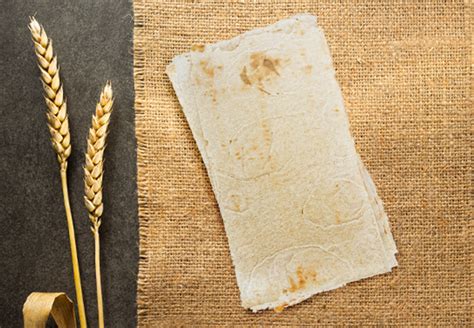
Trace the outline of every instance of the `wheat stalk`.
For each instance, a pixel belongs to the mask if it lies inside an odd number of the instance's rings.
[[[52,144],[60,164],[60,171],[64,203],[68,227],[75,287],[80,323],[81,327],[87,327],[84,303],[83,300],[81,282],[75,237],[73,220],[69,201],[67,181],[67,160],[71,153],[70,134],[68,121],[66,101],[64,97],[63,86],[60,79],[57,57],[54,52],[52,40],[48,37],[43,27],[39,24],[35,18],[30,18],[29,29],[33,38],[35,52],[37,57],[44,91],[44,96],[47,107],[47,118]]]
[[[97,293],[98,317],[99,327],[104,328],[103,307],[100,266],[100,247],[99,230],[101,223],[101,217],[103,212],[102,191],[102,183],[104,171],[104,154],[106,143],[107,132],[112,111],[113,101],[113,93],[111,84],[108,81],[100,96],[100,99],[96,106],[95,114],[92,118],[92,124],[89,132],[85,157],[84,175],[85,193],[84,200],[89,213],[89,218],[92,225],[91,229],[94,235],[95,248],[96,285]]]

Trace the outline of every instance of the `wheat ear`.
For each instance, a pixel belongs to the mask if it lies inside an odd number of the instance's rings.
[[[67,221],[70,244],[76,294],[80,323],[81,327],[87,327],[82,291],[73,220],[69,201],[67,181],[67,160],[71,153],[70,134],[68,121],[66,101],[64,97],[63,86],[60,79],[57,57],[54,52],[52,41],[47,35],[43,27],[39,24],[35,18],[31,18],[29,26],[34,44],[34,48],[38,61],[47,109],[47,118],[52,144],[60,164],[60,171],[64,203]]]
[[[100,266],[100,245],[99,230],[101,223],[101,217],[103,212],[102,191],[102,183],[104,171],[104,154],[106,143],[107,132],[112,111],[113,101],[113,93],[111,84],[108,81],[100,96],[100,99],[96,106],[95,114],[92,118],[92,124],[89,133],[87,143],[87,151],[85,155],[84,179],[85,187],[85,193],[84,200],[89,213],[89,218],[92,225],[91,229],[94,235],[95,247],[96,288],[97,290],[98,320],[100,328],[104,327],[103,307]]]

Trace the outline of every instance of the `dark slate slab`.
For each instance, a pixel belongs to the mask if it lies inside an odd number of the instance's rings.
[[[28,16],[33,15],[45,26],[58,54],[69,110],[73,149],[69,165],[70,193],[75,224],[89,325],[96,326],[95,281],[93,259],[93,240],[83,202],[82,169],[87,132],[100,90],[108,78],[112,81],[116,96],[115,109],[106,153],[104,202],[105,212],[101,229],[102,251],[102,267],[106,322],[108,327],[132,327],[136,325],[136,283],[138,259],[138,232],[136,185],[136,145],[134,133],[134,110],[132,38],[133,34],[132,4],[128,1],[103,1],[3,0],[0,6],[0,28],[2,39],[0,50],[0,264],[0,327],[22,327],[22,306],[28,294],[34,291],[65,291],[70,297],[75,298],[65,216],[63,207],[58,166],[50,144],[44,113],[45,107],[41,94],[41,86],[28,30]]]

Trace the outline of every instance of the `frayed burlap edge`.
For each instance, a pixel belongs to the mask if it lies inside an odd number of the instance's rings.
[[[143,17],[136,13],[135,7],[143,1],[133,1],[134,15],[134,31],[133,35],[134,67],[135,104],[135,122],[137,146],[137,174],[139,233],[139,267],[137,287],[137,323],[140,322],[140,318],[146,316],[149,300],[146,296],[147,280],[147,276],[149,261],[146,247],[149,225],[149,217],[146,204],[148,197],[148,175],[146,161],[147,143],[144,137],[145,129],[139,122],[144,114],[142,104],[144,97],[144,54],[142,45],[139,36],[140,30],[143,26]]]

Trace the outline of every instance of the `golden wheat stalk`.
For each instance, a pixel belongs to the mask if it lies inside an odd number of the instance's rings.
[[[70,134],[68,121],[66,101],[64,97],[63,88],[60,78],[57,57],[54,52],[52,41],[47,35],[43,27],[39,24],[35,18],[30,18],[29,29],[31,33],[38,61],[47,109],[47,118],[52,144],[60,164],[60,171],[64,203],[67,221],[70,244],[76,294],[80,323],[81,327],[87,327],[82,291],[74,228],[68,193],[67,176],[67,160],[71,153]]]
[[[104,327],[103,306],[101,282],[100,259],[100,249],[99,228],[101,224],[101,217],[103,212],[102,191],[102,183],[104,171],[104,154],[106,143],[107,132],[112,111],[113,101],[113,93],[111,84],[108,81],[100,96],[100,99],[96,106],[95,114],[92,118],[92,124],[89,133],[87,143],[87,151],[85,155],[84,177],[85,189],[85,197],[84,195],[85,204],[89,212],[89,218],[92,225],[91,229],[94,235],[95,249],[96,286],[97,290],[98,317],[99,327]]]

